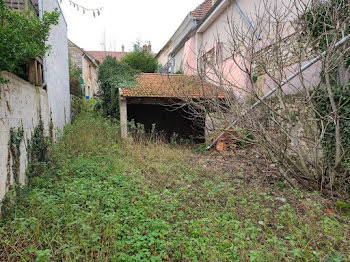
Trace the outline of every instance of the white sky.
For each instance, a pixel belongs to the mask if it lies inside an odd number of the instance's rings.
[[[101,16],[94,18],[92,12],[87,12],[83,14],[82,10],[77,11],[73,6],[69,4],[69,0],[62,0],[61,6],[68,25],[68,37],[76,44],[86,50],[103,50],[104,34],[106,37],[106,49],[112,51],[120,51],[124,43],[126,52],[132,48],[132,43],[138,39],[143,42],[147,41],[151,41],[153,51],[158,52],[167,42],[189,12],[196,8],[196,7],[205,0],[73,0],[78,4],[82,5],[88,8],[95,8],[102,7]]]

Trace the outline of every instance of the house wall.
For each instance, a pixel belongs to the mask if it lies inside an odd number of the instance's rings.
[[[71,60],[72,63],[76,66],[80,68],[82,68],[82,57],[83,53],[81,49],[76,46],[69,41],[68,42],[69,52],[69,56]]]
[[[174,73],[178,72],[179,71],[183,72],[185,63],[187,62],[183,60],[185,59],[184,56],[184,52],[185,48],[183,47],[182,46],[181,50],[178,51],[175,56],[175,62]]]
[[[0,84],[0,201],[2,200],[5,194],[14,182],[11,159],[9,159],[9,148],[10,132],[11,128],[17,129],[18,128],[23,127],[24,131],[24,141],[22,141],[20,149],[20,171],[18,176],[20,185],[24,185],[25,181],[25,172],[27,165],[27,152],[28,142],[31,138],[34,130],[39,123],[40,113],[44,124],[46,135],[48,135],[50,116],[49,101],[47,92],[40,87],[36,87],[18,77],[13,74],[4,71],[0,73],[0,77],[4,78],[10,81],[8,84]]]
[[[160,54],[159,53],[158,62],[163,66],[168,62],[170,54],[173,50],[181,41],[192,28],[196,25],[196,20],[195,22],[194,18],[189,15],[183,20],[183,21],[179,27],[169,41],[168,46],[162,50]],[[182,58],[178,56],[177,57],[179,58],[179,62],[175,57],[175,67],[176,65],[177,64],[181,64]],[[175,70],[175,71],[180,70],[178,66]]]
[[[196,33],[184,46],[184,51],[180,51],[181,54],[186,54],[186,61],[184,70],[185,74],[192,74],[193,70],[190,69],[188,65],[191,65],[191,68],[197,68],[197,63],[199,56],[216,47],[218,42],[222,42],[222,63],[220,63],[220,70],[227,81],[223,84],[232,89],[232,83],[238,88],[235,92],[237,96],[246,96],[248,93],[243,90],[250,92],[252,88],[250,82],[245,73],[243,73],[237,64],[244,66],[252,55],[246,52],[242,57],[235,56],[236,64],[231,57],[232,51],[230,44],[230,28],[227,20],[229,20],[248,33],[250,30],[248,26],[245,22],[232,2],[224,0],[224,4],[220,14],[215,16],[211,23],[205,23],[200,26]],[[235,1],[243,12],[249,19],[253,25],[257,22],[253,20],[257,15],[261,16],[263,11],[263,0],[251,1],[238,0]],[[303,75],[306,83],[310,86],[318,83],[319,79],[318,73],[320,72],[320,64],[316,64],[306,71]],[[265,31],[260,36],[263,41],[259,41],[259,45],[255,46],[256,51],[261,50],[266,53],[268,46],[274,43],[275,37],[271,32]],[[274,87],[273,81],[263,74],[259,80],[260,89],[264,92]],[[300,79],[295,78],[292,82],[284,87],[285,93],[295,93],[296,87],[301,84]],[[284,71],[285,77],[289,76],[297,69],[299,65],[295,63],[287,65]],[[288,3],[282,0],[269,1],[278,9],[282,11]],[[289,25],[284,28],[281,37],[284,38],[294,33],[293,27]],[[208,71],[209,78],[213,78],[215,82],[218,80],[213,74],[213,72]],[[289,20],[293,20],[293,12],[290,12]],[[189,56],[190,52],[194,55]],[[285,55],[288,56],[288,50]]]
[[[91,98],[95,97],[98,93],[99,89],[98,82],[98,69],[85,55],[82,61],[83,61],[83,75],[85,92],[85,96]]]
[[[67,25],[62,13],[59,18],[59,24],[51,27],[50,35],[48,41],[51,46],[51,49],[49,53],[44,59],[44,80],[47,85],[50,109],[51,108],[53,124],[55,129],[62,130],[64,126],[70,122],[70,99],[69,76],[68,51],[67,29]],[[42,7],[44,11],[52,12],[56,7],[60,12],[60,7],[57,0],[45,0]]]
[[[159,57],[157,59],[159,64],[163,66],[166,65],[169,59],[168,60],[169,55],[173,49],[174,47],[174,46],[173,42],[170,42],[167,47],[165,47],[159,55]]]

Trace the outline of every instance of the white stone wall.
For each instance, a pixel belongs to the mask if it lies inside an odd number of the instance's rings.
[[[11,127],[12,128],[16,129],[23,126],[25,139],[21,143],[20,166],[19,181],[22,186],[25,182],[25,171],[27,167],[27,153],[26,148],[35,128],[38,125],[41,114],[47,136],[49,131],[50,112],[47,92],[40,87],[36,87],[16,76],[7,72],[0,72],[0,77],[10,80],[9,84],[0,84],[0,203],[8,189],[14,182],[11,159],[8,159],[10,132]]]
[[[62,130],[64,126],[70,122],[70,100],[69,77],[68,48],[67,29],[67,25],[57,0],[45,0],[43,3],[43,10],[50,12],[57,8],[61,13],[58,25],[52,26],[50,36],[47,43],[51,45],[51,49],[49,53],[44,59],[44,80],[47,85],[49,103],[52,114],[52,119],[55,129]]]

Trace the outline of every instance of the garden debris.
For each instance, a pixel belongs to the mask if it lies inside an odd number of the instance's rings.
[[[233,129],[230,129],[221,137],[219,139],[216,143],[215,146],[215,150],[219,152],[221,152],[225,151],[230,148],[235,147],[236,147],[239,145],[240,141],[238,133]],[[212,140],[215,141],[215,138]]]
[[[286,202],[286,199],[284,198],[276,197],[275,200],[283,202]]]

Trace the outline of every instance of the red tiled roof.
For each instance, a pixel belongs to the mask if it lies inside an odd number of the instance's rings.
[[[194,10],[190,13],[191,15],[192,16],[198,19],[202,19],[207,13],[211,8],[212,6],[212,0],[206,0],[201,4]]]
[[[130,89],[122,89],[123,97],[136,97],[169,98],[224,98],[225,94],[217,88],[207,83],[203,82],[198,78],[194,76],[187,76],[176,74],[142,74],[136,79],[138,83],[134,88]]]
[[[104,51],[85,51],[89,54],[96,59],[100,63],[102,63],[107,56],[116,57],[116,58],[119,62],[122,58],[123,57],[129,53],[127,52],[122,52]]]

